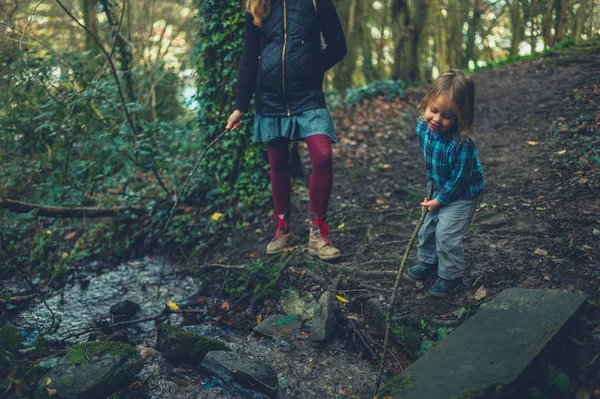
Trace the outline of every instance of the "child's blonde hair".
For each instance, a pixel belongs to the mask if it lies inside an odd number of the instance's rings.
[[[271,0],[246,0],[246,9],[254,18],[254,24],[258,26],[262,26],[262,21],[266,19],[270,13],[271,7]]]
[[[419,104],[418,108],[422,115],[433,101],[440,96],[445,95],[449,95],[454,104],[453,110],[457,116],[457,126],[461,136],[462,140],[472,134],[473,130],[474,112],[475,86],[472,78],[464,74],[462,71],[451,69],[441,73],[439,77],[433,82],[428,91]]]

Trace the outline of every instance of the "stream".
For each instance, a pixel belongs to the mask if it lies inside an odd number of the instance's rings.
[[[135,320],[158,315],[169,301],[177,302],[196,294],[201,284],[201,279],[179,276],[171,264],[164,264],[156,259],[146,258],[122,264],[112,270],[90,278],[87,284],[72,283],[65,286],[44,301],[33,302],[30,307],[10,320],[26,339],[33,340],[59,320],[58,326],[46,337],[51,340],[64,340],[73,344],[90,339],[87,331],[99,321],[110,322],[109,309],[122,300],[130,300],[140,305],[141,309],[136,315]],[[189,331],[221,340],[230,350],[247,357],[269,364],[276,370],[279,383],[278,398],[372,398],[378,367],[359,356],[342,337],[334,339],[326,345],[317,344],[309,339],[310,327],[307,322],[293,339],[283,342],[254,333],[228,327],[222,323],[216,326],[208,323],[184,327]],[[138,377],[144,386],[144,396],[151,398],[230,398],[265,397],[261,394],[255,395],[251,392],[243,392],[231,387],[191,366],[174,366],[168,363],[159,352],[153,349],[156,342],[155,326],[153,321],[136,323],[127,328],[130,342],[146,353],[144,366]],[[168,321],[175,326],[181,326],[182,314],[171,314]]]

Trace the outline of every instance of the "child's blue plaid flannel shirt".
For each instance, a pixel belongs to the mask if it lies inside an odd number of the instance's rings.
[[[483,191],[484,183],[484,176],[475,145],[471,138],[466,139],[460,145],[460,133],[452,132],[442,134],[432,131],[423,118],[419,118],[416,129],[422,151],[424,155],[427,175],[434,185],[434,195],[432,199],[437,199],[440,204],[446,204],[461,199],[469,199],[476,198]]]

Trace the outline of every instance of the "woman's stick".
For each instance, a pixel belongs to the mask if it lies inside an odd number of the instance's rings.
[[[394,305],[396,298],[400,280],[410,251],[419,231],[423,224],[429,208],[425,207],[422,211],[421,216],[410,238],[401,261],[396,278],[388,311],[386,315],[386,328],[382,353],[380,361],[380,365],[375,388],[375,394],[378,391],[381,383],[384,365],[384,360],[387,349],[389,339],[389,335],[391,327],[391,319]],[[433,191],[433,186],[432,182],[428,182],[428,187],[427,200],[431,199]]]

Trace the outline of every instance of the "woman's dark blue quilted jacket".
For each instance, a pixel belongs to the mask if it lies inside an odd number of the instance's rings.
[[[346,54],[346,45],[342,29],[336,12],[331,0],[317,0],[317,12],[312,0],[272,0],[271,12],[260,28],[253,24],[253,17],[247,13],[244,48],[236,92],[236,109],[247,111],[252,93],[256,92],[256,109],[258,114],[265,116],[283,116],[296,115],[308,110],[326,107],[322,86],[324,72],[340,60]],[[323,51],[321,45],[321,31],[327,45]]]

